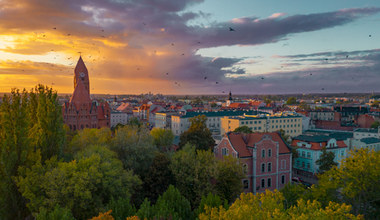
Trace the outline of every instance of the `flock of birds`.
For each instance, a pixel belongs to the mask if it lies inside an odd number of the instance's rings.
[[[228,28],[229,32],[233,32],[237,31],[232,27],[230,27]],[[181,87],[181,85],[179,82],[175,81],[174,80],[174,84],[177,86]],[[206,81],[208,81],[208,77],[207,76],[203,76],[203,80]],[[263,80],[266,79],[262,76],[259,76],[258,80],[259,79]],[[102,33],[106,32],[105,31],[103,28],[99,31]],[[99,37],[105,38],[107,37],[103,34]],[[72,36],[71,33],[67,33],[66,36]],[[324,58],[324,61],[329,61],[329,59],[328,58]],[[53,27],[52,29],[57,31],[57,27]],[[169,76],[169,72],[166,72],[165,76]],[[220,83],[217,81],[215,81],[215,85],[217,85]],[[47,34],[43,34],[42,37],[45,38]],[[71,60],[72,58],[73,57],[68,57],[67,60]],[[139,71],[141,67],[137,67],[136,70]],[[175,46],[175,44],[171,42],[171,46]],[[91,59],[93,57],[90,55],[87,57]],[[346,59],[348,59],[350,55],[346,55]],[[69,64],[70,66],[74,64],[74,62],[73,62]],[[181,56],[185,56],[185,53],[182,53]],[[197,44],[201,44],[200,40],[199,42],[198,40]],[[324,89],[326,88],[321,88],[322,91],[326,90]],[[310,73],[309,76],[311,76],[314,74]],[[92,59],[92,61],[96,61],[96,59]],[[147,24],[143,22],[142,24],[145,25]],[[373,35],[369,35],[370,39],[372,36]],[[95,46],[96,46],[93,42],[92,44]],[[194,50],[196,51],[200,50],[198,49]],[[55,60],[58,57],[54,57]],[[60,71],[63,71],[63,69],[60,69]],[[73,73],[70,73],[70,75],[73,75]],[[225,93],[225,91],[222,91],[222,93]],[[81,54],[81,52],[77,52],[80,54]],[[54,49],[50,50],[53,51],[54,51]],[[100,53],[100,50],[97,51]],[[51,66],[54,66],[52,63]],[[54,85],[53,81],[52,84],[53,85]],[[157,52],[155,51],[154,51],[155,53]],[[105,59],[105,57],[102,58]],[[283,68],[283,66],[280,67]],[[58,56],[60,55],[55,55]]]

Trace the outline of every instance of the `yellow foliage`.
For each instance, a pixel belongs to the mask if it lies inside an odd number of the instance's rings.
[[[99,216],[95,217],[94,217],[90,220],[114,220],[113,216],[111,214],[112,210],[110,210],[104,213],[99,213]]]
[[[251,193],[245,194],[241,194],[240,198],[235,201],[227,211],[221,206],[218,208],[214,208],[206,207],[205,212],[199,215],[200,220],[224,220],[234,219],[238,220],[257,219],[295,219],[299,220],[318,219],[363,219],[363,216],[355,216],[349,213],[351,209],[349,205],[330,202],[326,208],[322,208],[321,204],[317,201],[305,201],[301,199],[297,201],[297,205],[285,210],[283,204],[284,198],[281,192],[276,191],[272,192],[267,190],[266,192],[255,195]]]
[[[129,216],[131,217],[127,217],[126,220],[140,220],[138,216]]]

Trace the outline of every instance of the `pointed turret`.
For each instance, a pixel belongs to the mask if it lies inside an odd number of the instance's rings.
[[[232,101],[232,94],[230,90],[229,95],[229,96],[228,100]]]
[[[74,90],[74,92],[70,100],[70,103],[73,103],[75,106],[77,110],[81,109],[81,105],[86,104],[86,105],[90,105],[92,101],[88,92],[85,88],[84,84],[82,81],[78,81],[78,82]]]
[[[79,81],[82,81],[84,85],[85,90],[87,90],[87,93],[90,94],[89,85],[89,80],[88,71],[81,57],[82,56],[80,56],[74,71],[75,75],[74,76],[74,89],[76,88]]]

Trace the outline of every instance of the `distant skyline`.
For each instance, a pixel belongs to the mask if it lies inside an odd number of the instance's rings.
[[[380,92],[380,1],[370,0],[337,0],[333,1],[271,0],[125,0],[0,0],[0,93],[9,92],[13,87],[30,89],[39,83],[51,86],[60,93],[72,93],[74,68],[80,53],[89,71],[91,93],[102,94],[137,94],[149,92],[167,94],[227,94],[231,90],[233,94],[328,93],[363,93]]]

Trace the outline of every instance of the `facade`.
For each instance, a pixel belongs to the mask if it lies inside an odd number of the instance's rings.
[[[256,111],[252,111],[236,110],[234,111],[215,111],[217,112],[208,111],[186,112],[186,114],[182,115],[172,115],[171,118],[171,131],[172,129],[174,136],[178,136],[184,132],[189,128],[191,124],[189,120],[189,119],[199,115],[205,115],[207,118],[206,124],[207,128],[209,128],[213,135],[220,135],[221,133],[221,118],[225,117],[226,116],[233,116],[244,115],[245,113],[250,114],[256,114]]]
[[[111,112],[111,117],[110,121],[111,123],[111,127],[114,127],[119,124],[124,125],[126,125],[128,122],[128,113],[124,112]]]
[[[271,190],[280,189],[290,182],[292,176],[291,171],[292,158],[290,148],[281,137],[279,133],[274,132],[272,133],[254,133],[250,134],[228,133],[226,134],[218,145],[214,147],[214,155],[221,160],[225,156],[231,155],[236,158],[243,164],[243,168],[245,175],[243,182],[244,191],[254,193],[259,192],[263,192],[267,189]]]
[[[253,132],[273,132],[281,130],[284,130],[286,134],[292,137],[302,134],[302,116],[297,115],[289,113],[290,114],[285,114],[279,113],[281,114],[261,114],[251,115],[247,114],[240,116],[225,117],[221,118],[221,133],[222,135],[228,132],[234,131],[237,128],[243,126],[247,126],[251,128]]]
[[[171,127],[171,116],[174,115],[178,115],[178,113],[176,112],[163,112],[159,113],[156,113],[155,116],[155,127],[167,129],[170,129]]]
[[[335,121],[335,112],[331,110],[322,110],[318,111],[314,110],[316,111],[310,111],[309,114],[311,120],[315,120],[330,121]]]
[[[292,143],[292,147],[297,149],[298,156],[295,160],[293,167],[295,173],[302,176],[311,177],[318,173],[319,166],[316,163],[322,154],[322,149],[325,148],[329,152],[333,152],[335,155],[334,161],[340,165],[342,159],[346,157],[348,153],[348,147],[343,139],[345,139],[345,135],[338,139],[338,136],[332,137],[336,134],[332,134],[328,135],[321,134],[307,135],[301,135],[293,138]]]
[[[107,102],[98,103],[97,101],[93,101],[90,97],[89,82],[89,78],[87,69],[81,57],[80,57],[75,68],[74,73],[74,91],[72,96],[69,101],[64,103],[62,108],[63,116],[64,123],[68,125],[71,130],[78,130],[86,128],[93,128],[110,127],[110,108]]]

